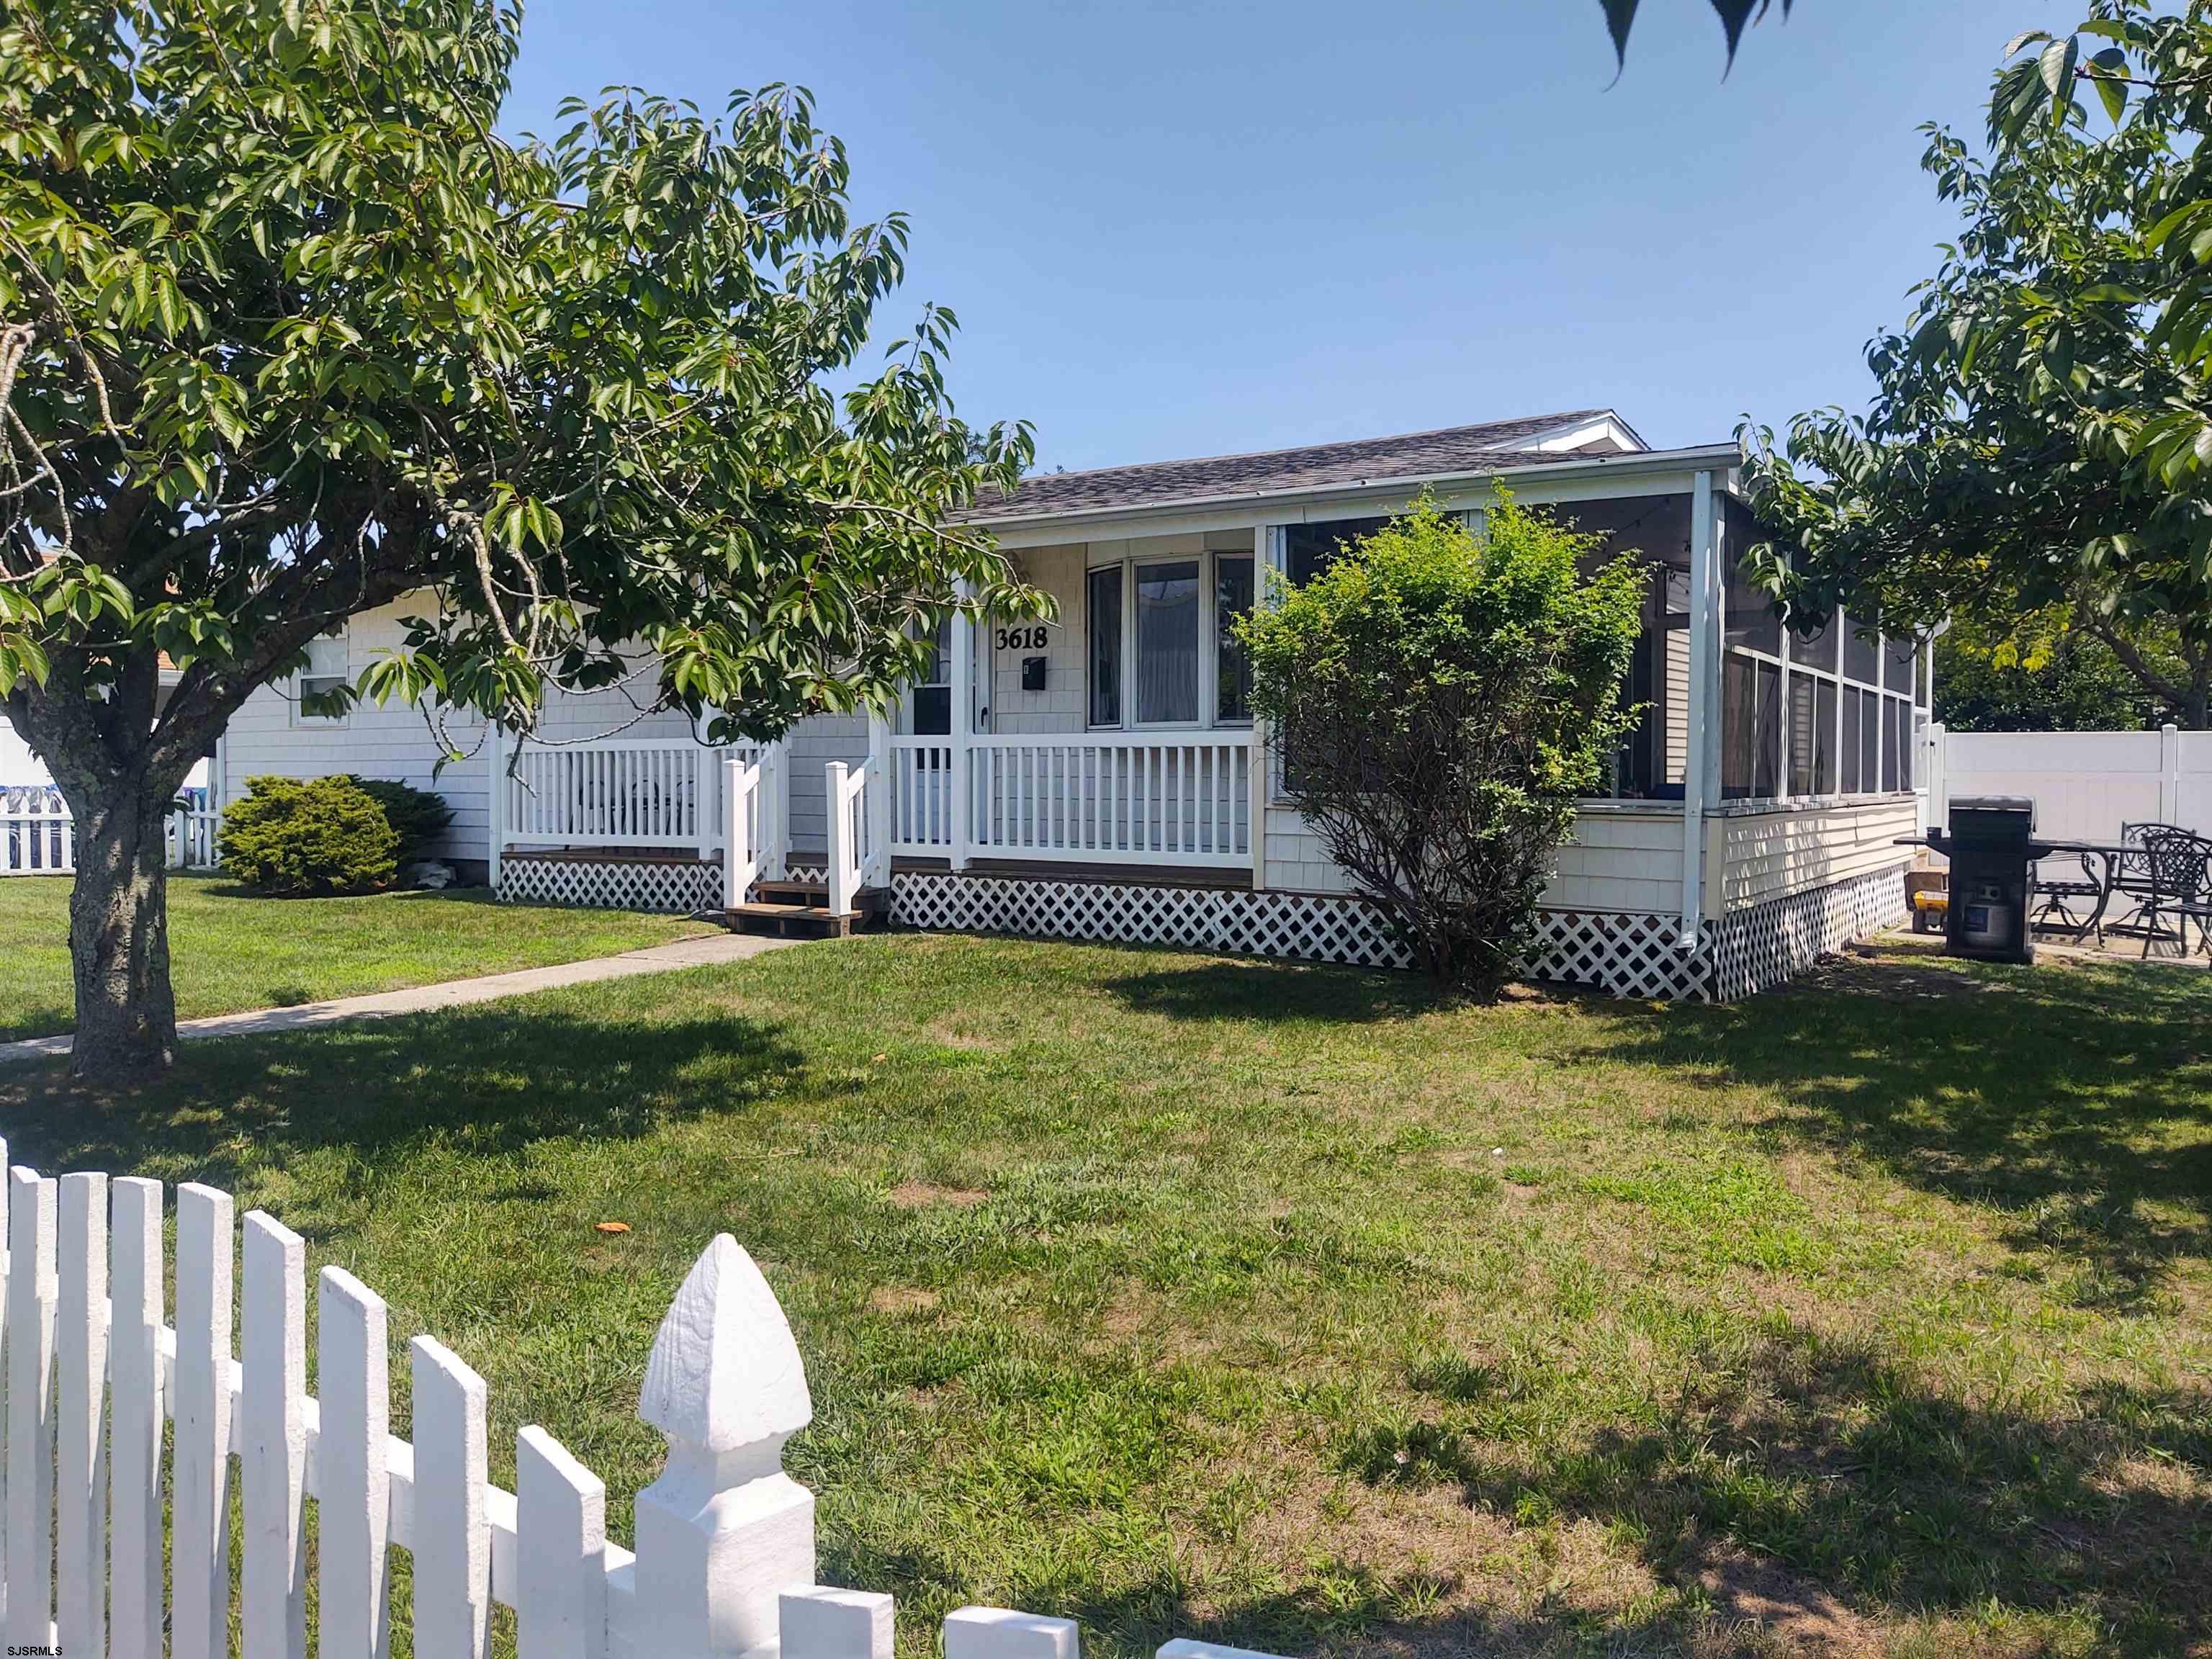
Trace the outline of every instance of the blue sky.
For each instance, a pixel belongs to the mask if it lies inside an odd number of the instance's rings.
[[[963,415],[1035,421],[1042,466],[1085,467],[1401,432],[1550,410],[1612,404],[1661,446],[1726,438],[1742,410],[1778,427],[1802,407],[1865,400],[1864,340],[1900,317],[1954,222],[1917,170],[1925,118],[1974,127],[1996,52],[2019,28],[2069,24],[2082,8],[2045,0],[1801,0],[1790,21],[1758,27],[1725,82],[1718,26],[1705,0],[1649,0],[1619,84],[1595,0],[944,0],[932,6],[867,0],[531,0],[509,127],[550,132],[560,97],[621,80],[720,108],[730,88],[783,79],[812,88],[823,122],[849,144],[858,211],[908,210],[915,231],[908,285],[878,315],[888,342],[927,298],[960,313],[951,380]]]

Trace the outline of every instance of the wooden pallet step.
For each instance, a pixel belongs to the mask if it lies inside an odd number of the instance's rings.
[[[821,906],[781,902],[749,902],[724,909],[720,914],[723,925],[738,933],[788,937],[845,937],[865,920],[864,913],[857,910],[837,912]]]

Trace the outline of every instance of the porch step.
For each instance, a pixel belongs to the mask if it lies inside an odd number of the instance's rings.
[[[825,906],[829,899],[829,889],[826,884],[786,880],[757,882],[754,890],[759,902],[769,904]]]
[[[866,914],[859,910],[836,912],[823,906],[792,902],[748,902],[720,911],[722,924],[737,933],[783,937],[834,938],[848,936],[866,922]]]
[[[721,922],[733,932],[787,937],[841,937],[882,925],[889,915],[890,894],[886,888],[863,888],[856,894],[854,908],[841,913],[829,908],[827,887],[814,884],[782,881],[757,883],[755,900],[719,912]]]

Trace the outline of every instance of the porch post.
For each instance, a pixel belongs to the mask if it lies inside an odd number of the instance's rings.
[[[975,626],[966,612],[957,612],[952,619],[950,647],[951,677],[950,690],[950,755],[945,782],[950,796],[947,812],[948,864],[951,871],[964,871],[969,858],[973,805],[969,780],[974,712]],[[957,592],[963,600],[973,595],[972,583],[961,581]]]
[[[506,827],[506,734],[503,727],[495,719],[489,723],[485,743],[489,769],[487,781],[488,884],[495,896],[499,891]]]
[[[1919,793],[1918,833],[1924,835],[1933,827],[1948,826],[1947,729],[1943,724],[1931,720],[1923,727],[1925,747],[1924,781]]]
[[[869,720],[869,759],[866,787],[861,804],[867,824],[868,856],[863,872],[864,884],[889,886],[893,832],[892,757],[890,722],[881,711],[871,709]]]
[[[721,793],[717,787],[715,760],[719,750],[702,744],[695,750],[694,808],[696,851],[701,862],[709,861],[715,845],[714,819]]]
[[[1271,798],[1274,762],[1269,727],[1255,711],[1251,720],[1251,747],[1248,761],[1249,828],[1252,890],[1267,890],[1267,807]],[[1273,578],[1284,574],[1285,535],[1283,526],[1262,523],[1255,526],[1255,607],[1271,604]]]
[[[1690,671],[1685,769],[1681,908],[1676,949],[1687,953],[1698,949],[1704,912],[1705,817],[1708,799],[1717,795],[1718,720],[1720,717],[1719,580],[1713,473],[1704,471],[1696,473],[1692,489],[1689,635]]]

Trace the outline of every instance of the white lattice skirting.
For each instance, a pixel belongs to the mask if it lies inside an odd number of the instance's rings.
[[[1734,1001],[1784,982],[1849,942],[1900,923],[1909,915],[1902,867],[1868,873],[1834,884],[1763,903],[1725,919],[1711,945],[1714,994],[1717,1000]]]
[[[1411,955],[1378,913],[1361,901],[1340,896],[911,872],[894,877],[892,920],[899,925],[938,931],[986,933],[1179,946],[1240,954],[1392,968],[1410,966]],[[1901,921],[1905,910],[1900,872],[1893,869],[1777,901],[1704,927],[1697,950],[1676,950],[1679,918],[1655,915],[1545,911],[1523,972],[1532,978],[1593,986],[1619,997],[1730,1001],[1784,981],[1849,941]]]
[[[893,876],[892,922],[919,929],[1178,946],[1234,954],[1387,968],[1409,967],[1412,955],[1379,912],[1358,899],[1337,896],[908,871]],[[1901,870],[1887,870],[1765,903],[1705,926],[1694,951],[1676,950],[1679,918],[1650,914],[1545,911],[1522,971],[1530,978],[1585,985],[1625,998],[1730,1001],[1785,981],[1850,941],[1900,921],[1906,913]],[[502,900],[688,914],[720,905],[720,869],[712,864],[527,859],[503,862],[499,893]],[[821,880],[819,869],[792,865],[792,880]]]
[[[1324,896],[905,871],[893,876],[893,923],[930,930],[1010,933],[1042,937],[1182,946],[1232,953],[1387,967],[1407,966],[1410,955],[1376,912],[1359,901]]]
[[[722,872],[719,865],[687,862],[509,858],[501,863],[498,895],[501,902],[543,903],[685,915],[720,906]]]

